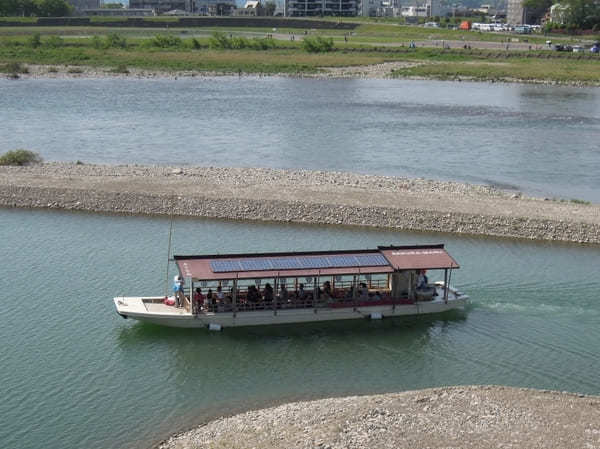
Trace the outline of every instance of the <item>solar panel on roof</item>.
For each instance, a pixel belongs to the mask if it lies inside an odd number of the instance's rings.
[[[238,261],[224,260],[211,260],[210,262],[211,268],[213,272],[221,272],[240,271],[240,264]]]
[[[382,254],[360,254],[358,255],[305,256],[293,257],[279,257],[269,258],[265,257],[257,258],[250,258],[239,260],[211,260],[210,264],[213,272],[255,271],[278,270],[307,269],[337,268],[363,266],[384,266],[389,264],[387,260]]]
[[[365,255],[358,255],[354,257],[357,259],[357,266],[383,266],[388,265],[388,261],[383,255],[379,254],[367,254]]]
[[[279,269],[295,269],[300,268],[300,267],[299,263],[296,258],[276,258],[278,259],[273,259],[272,263],[273,261],[274,268]]]
[[[357,264],[356,260],[354,256],[341,255],[339,256],[329,256],[326,258],[330,261],[330,266],[335,267],[347,267],[356,266]]]
[[[242,271],[259,271],[270,270],[274,268],[268,259],[261,259],[256,258],[252,259],[246,259],[239,262],[242,268]]]

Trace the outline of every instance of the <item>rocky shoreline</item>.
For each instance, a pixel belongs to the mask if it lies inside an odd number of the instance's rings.
[[[400,76],[392,73],[396,70],[426,64],[421,62],[396,61],[360,66],[322,67],[318,73],[247,73],[220,71],[181,71],[171,72],[156,70],[148,70],[133,68],[128,68],[126,72],[115,71],[114,68],[104,67],[26,64],[28,72],[16,75],[17,78],[28,79],[68,79],[87,78],[94,79],[107,78],[130,79],[173,79],[206,78],[223,76],[307,78],[320,79],[387,79],[428,80],[523,84],[544,85],[574,87],[599,87],[600,83],[596,82],[547,80],[541,79],[523,79],[510,77],[482,79],[477,77],[465,76],[455,76],[447,78],[412,76]],[[16,79],[13,74],[4,74],[7,78]]]
[[[173,436],[158,445],[158,449],[240,448],[323,449],[403,448],[422,449],[452,448],[469,449],[514,448],[561,449],[567,448],[600,449],[600,397],[518,388],[491,386],[458,386],[368,396],[337,398],[292,403],[217,419],[187,432]]]
[[[22,167],[0,167],[0,207],[59,209],[107,213],[187,216],[239,220],[267,221],[377,227],[402,230],[436,232],[600,244],[600,205],[532,198],[486,186],[428,180],[334,172],[256,168],[180,167],[124,165],[119,166],[66,163],[47,163]]]

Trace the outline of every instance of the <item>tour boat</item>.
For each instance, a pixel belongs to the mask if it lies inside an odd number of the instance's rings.
[[[175,296],[137,297],[115,297],[114,301],[118,314],[124,317],[172,327],[205,327],[215,331],[225,327],[264,325],[354,319],[380,319],[389,317],[438,313],[464,308],[469,297],[449,285],[453,270],[460,267],[441,245],[383,246],[370,250],[358,250],[174,256],[179,273],[174,288]],[[435,269],[441,280],[429,283],[426,274]]]

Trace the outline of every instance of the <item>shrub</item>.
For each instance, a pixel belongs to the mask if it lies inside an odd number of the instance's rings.
[[[274,48],[276,45],[274,39],[264,38],[256,38],[250,39],[240,36],[228,37],[223,33],[215,31],[209,41],[209,47],[212,49],[243,49],[266,50]]]
[[[67,70],[67,73],[72,74],[79,74],[83,73],[83,69],[82,69],[78,67],[72,67]]]
[[[156,34],[151,40],[150,38],[149,44],[154,47],[165,48],[178,47],[182,46],[182,39],[176,36],[168,34]]]
[[[104,48],[125,48],[127,47],[127,43],[125,38],[116,33],[109,33],[105,38]]]
[[[324,38],[320,36],[316,36],[314,37],[308,37],[303,40],[302,45],[303,49],[308,52],[313,53],[329,52],[333,50],[334,46],[332,38]]]
[[[94,35],[91,40],[92,46],[93,48],[97,49],[101,49],[105,46],[104,45],[101,38],[99,36],[95,35]]]
[[[250,42],[251,48],[255,49],[256,50],[266,50],[274,48],[276,46],[275,41],[274,39],[260,38],[255,38]]]
[[[199,49],[201,48],[201,44],[200,43],[196,38],[192,38],[191,43],[191,47],[194,49]]]
[[[42,158],[38,154],[34,152],[22,149],[15,150],[9,151],[0,156],[0,165],[20,166],[42,162]]]
[[[58,36],[52,35],[54,36],[50,36],[45,42],[45,46],[52,48],[59,48],[65,45],[63,39]]]
[[[214,32],[209,40],[209,47],[212,49],[230,49],[232,44],[231,39],[227,37],[224,33],[220,32]]]
[[[26,45],[32,48],[38,48],[41,44],[41,38],[40,33],[34,33],[34,34],[27,38],[26,43]]]

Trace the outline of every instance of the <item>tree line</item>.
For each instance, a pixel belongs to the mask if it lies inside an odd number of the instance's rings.
[[[561,0],[559,4],[563,7],[565,24],[568,28],[586,29],[594,29],[596,30],[600,28],[600,1],[596,0]],[[555,0],[524,0],[522,5],[528,8],[542,13],[548,10],[552,5],[558,2]]]
[[[72,7],[64,0],[0,0],[0,16],[19,16],[28,17],[32,16],[45,17],[62,17],[70,15],[72,11]]]

